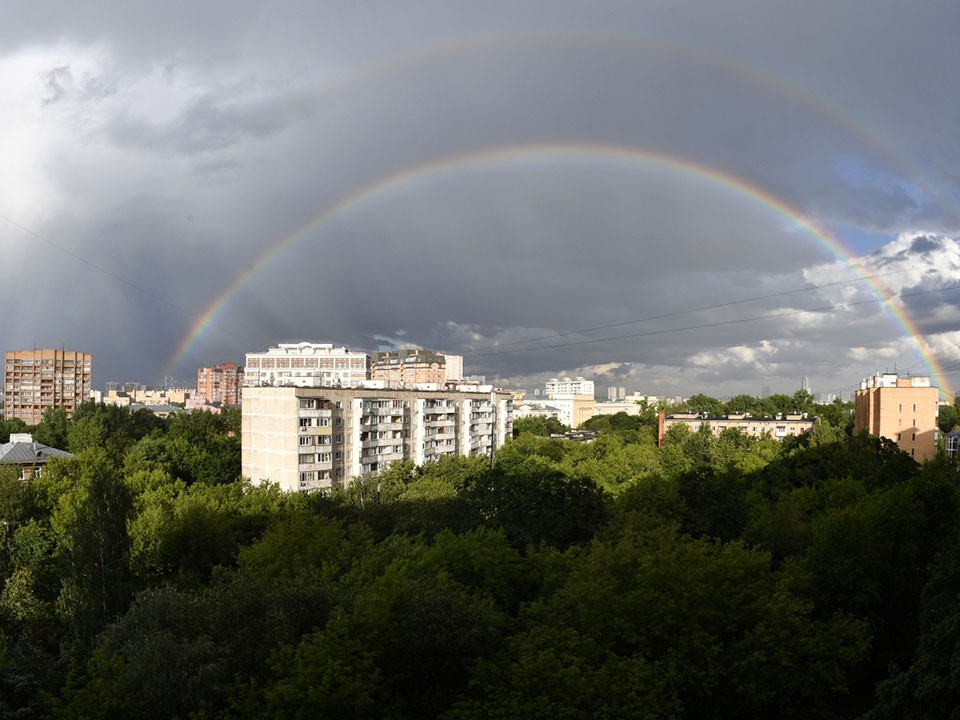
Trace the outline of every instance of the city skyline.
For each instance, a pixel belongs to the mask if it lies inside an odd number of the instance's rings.
[[[960,186],[959,99],[952,91],[960,7],[850,1],[839,7],[777,7],[755,2],[667,4],[518,2],[454,8],[438,1],[338,9],[309,3],[130,6],[110,2],[84,11],[19,8],[17,23],[0,28],[0,92],[14,100],[0,109],[0,235],[6,323],[0,337],[5,348],[80,347],[92,354],[95,383],[131,380],[153,385],[287,341],[329,342],[370,352],[418,347],[463,355],[465,372],[506,388],[540,388],[552,376],[590,377],[600,392],[613,385],[661,395],[794,392],[805,378],[816,394],[847,392],[878,369],[929,375],[948,397],[960,383]]]

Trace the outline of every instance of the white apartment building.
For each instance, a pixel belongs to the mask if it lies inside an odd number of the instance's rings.
[[[265,386],[245,389],[242,401],[242,474],[255,483],[271,482],[290,492],[347,487],[353,478],[374,475],[394,461],[411,460],[420,465],[445,455],[488,456],[512,435],[512,395],[504,392],[473,392]]]
[[[327,343],[296,343],[280,344],[265,351],[246,353],[243,387],[284,386],[311,387],[355,387],[367,380],[369,359],[365,352],[350,350]]]
[[[545,385],[545,392],[548,397],[552,397],[556,395],[587,395],[591,397],[595,395],[594,381],[585,379],[582,377],[573,378],[566,377],[562,378],[551,378]]]

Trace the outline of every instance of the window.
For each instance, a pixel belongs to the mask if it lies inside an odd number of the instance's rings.
[[[305,446],[311,444],[310,440],[311,440],[310,436],[300,436],[299,441],[300,446]]]
[[[916,433],[912,433],[912,441],[916,442]]]

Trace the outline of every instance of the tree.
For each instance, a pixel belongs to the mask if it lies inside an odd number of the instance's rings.
[[[791,412],[795,412],[806,413],[811,411],[813,407],[815,399],[813,395],[806,389],[800,389],[795,392],[791,398],[792,402],[792,408]]]
[[[534,416],[516,419],[513,424],[513,437],[517,437],[522,433],[527,432],[539,436],[549,437],[552,434],[562,434],[570,429],[561,423],[558,419],[550,417]]]
[[[0,420],[0,443],[8,443],[11,433],[21,433],[29,431],[29,426],[20,418],[15,417],[7,419]]]
[[[72,487],[60,496],[50,520],[56,539],[63,570],[60,603],[73,631],[83,639],[92,639],[106,623],[116,618],[126,609],[132,590],[129,568],[129,538],[126,525],[133,507],[130,494],[104,450],[92,449],[83,452],[75,459],[57,466],[52,472],[64,473]]]
[[[36,427],[33,433],[33,437],[36,442],[58,449],[66,449],[67,443],[69,422],[65,408],[51,408],[44,410],[42,422]]]
[[[723,402],[715,398],[701,394],[697,394],[692,396],[682,404],[691,412],[704,413],[709,417],[719,417],[723,415],[725,408]]]
[[[841,616],[819,621],[797,591],[804,580],[789,572],[772,570],[769,554],[739,544],[690,539],[665,526],[646,531],[625,526],[565,558],[565,574],[556,579],[557,590],[529,607],[521,617],[521,630],[508,638],[495,659],[481,659],[471,693],[449,716],[459,720],[473,717],[594,718],[725,718],[814,717],[845,685],[845,671],[864,654],[867,642],[863,624]]]

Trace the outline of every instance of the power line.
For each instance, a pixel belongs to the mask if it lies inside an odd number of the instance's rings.
[[[808,309],[796,310],[738,319],[714,322],[669,329],[655,330],[612,337],[589,339],[566,343],[497,351],[485,353],[465,353],[464,357],[485,357],[538,350],[572,347],[576,346],[674,333],[679,332],[740,324],[762,320],[775,319],[809,313],[823,312],[869,304],[885,302],[892,299],[900,299],[932,294],[960,289],[960,284],[949,287],[911,293],[903,293],[891,295],[886,298],[874,298],[857,302],[841,303]]]
[[[536,342],[640,323],[722,308],[764,300],[770,299],[869,280],[919,269],[920,265],[913,267],[819,285],[785,291],[733,301],[725,302],[636,319],[548,335],[537,338],[533,338],[486,346],[474,349],[470,354],[489,349],[509,347],[521,344]]]

